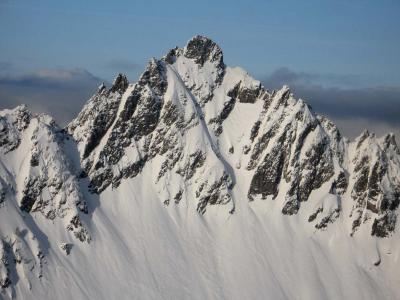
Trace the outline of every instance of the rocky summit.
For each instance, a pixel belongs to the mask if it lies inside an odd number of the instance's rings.
[[[295,98],[288,86],[270,91],[241,68],[225,66],[222,49],[208,37],[194,36],[184,48],[175,47],[160,59],[151,59],[137,82],[129,83],[125,75],[119,74],[109,88],[102,84],[76,117],[63,129],[50,116],[33,114],[24,106],[0,112],[0,298],[41,299],[79,298],[84,299],[136,298],[141,299],[221,299],[333,299],[344,298],[367,299],[395,299],[400,297],[398,286],[400,261],[399,224],[398,220],[400,197],[400,150],[392,133],[380,138],[366,131],[353,141],[347,140],[330,120],[315,113],[305,101]]]

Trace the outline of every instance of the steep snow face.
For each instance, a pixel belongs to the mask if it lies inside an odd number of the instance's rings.
[[[42,276],[42,266],[47,242],[40,238],[42,234],[33,221],[31,214],[47,220],[48,226],[52,227],[56,223],[78,240],[83,242],[91,240],[89,234],[80,219],[80,215],[88,213],[86,203],[81,193],[77,178],[64,148],[64,141],[67,137],[48,115],[33,116],[23,105],[13,110],[7,110],[0,113],[0,121],[2,125],[0,155],[1,160],[0,171],[0,194],[1,200],[0,217],[1,221],[0,234],[1,241],[0,250],[1,261],[0,266],[0,285],[5,289],[22,278],[26,279],[26,283],[29,287],[32,280],[36,280]]]
[[[230,204],[228,211],[233,211],[230,193],[233,183],[229,173],[225,166],[205,124],[198,100],[184,84],[175,69],[163,61],[153,59],[136,84],[130,86],[122,96],[118,109],[114,109],[114,116],[109,117],[115,121],[100,136],[91,125],[81,121],[81,115],[71,123],[68,129],[77,140],[79,147],[86,149],[85,140],[80,138],[81,132],[89,132],[89,136],[96,136],[97,147],[86,157],[82,155],[84,168],[91,181],[91,189],[98,194],[109,186],[118,187],[122,179],[136,177],[147,167],[153,169],[154,176],[150,182],[159,193],[157,198],[166,205],[173,201],[178,204],[182,199],[192,202],[196,201],[197,210],[201,212],[205,211],[207,204]],[[92,103],[88,104],[84,110],[90,110]],[[99,96],[95,96],[90,102],[96,101]],[[82,115],[91,115],[85,111]],[[105,94],[111,94],[108,90]]]
[[[196,35],[184,48],[174,48],[163,58],[150,61],[137,83],[131,83],[120,73],[109,90],[103,84],[64,131],[47,115],[32,115],[24,106],[0,112],[0,297],[11,297],[50,299],[73,298],[207,299],[326,299],[353,298],[360,299],[399,299],[399,235],[396,223],[400,193],[400,152],[392,134],[380,139],[366,132],[353,142],[346,140],[331,121],[315,114],[303,100],[296,100],[287,86],[277,91],[269,91],[242,69],[225,65],[220,47],[208,38]]]
[[[347,189],[347,177],[343,165],[345,153],[345,143],[336,127],[326,119],[316,116],[303,101],[295,99],[287,86],[278,91],[271,93],[263,88],[259,81],[252,79],[243,69],[225,67],[218,47],[211,43],[206,43],[202,37],[194,37],[184,49],[174,49],[164,58],[180,76],[188,89],[198,97],[198,103],[216,146],[232,167],[246,169],[245,176],[252,179],[248,187],[248,199],[253,200],[259,195],[264,199],[268,197],[282,199],[282,213],[292,215],[298,212],[301,202],[307,201],[312,191],[319,189],[321,198],[333,195],[334,203],[324,210],[322,206],[317,206],[310,216],[310,222],[317,219],[316,227],[321,228],[332,222],[339,216],[341,196]],[[188,57],[187,53],[193,44],[197,45]],[[192,40],[199,40],[196,44]]]

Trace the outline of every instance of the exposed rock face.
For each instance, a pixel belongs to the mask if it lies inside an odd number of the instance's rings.
[[[255,86],[242,86],[241,81],[235,88],[234,93],[234,97],[238,99],[239,99],[240,102],[245,103],[254,103],[257,99],[261,90],[261,85],[259,84]]]
[[[79,219],[79,213],[87,214],[87,206],[79,188],[77,179],[71,167],[69,160],[64,151],[63,146],[64,140],[66,136],[49,116],[40,115],[31,120],[30,126],[27,130],[30,135],[29,145],[31,150],[27,154],[31,156],[31,159],[26,161],[26,165],[22,165],[27,175],[24,180],[22,191],[20,198],[20,207],[22,211],[28,212],[41,212],[46,218],[51,219],[58,217],[66,220],[66,228],[74,233],[77,238],[82,241],[88,241],[90,238],[85,228],[74,220]]]
[[[32,226],[28,216],[32,214],[39,214],[50,222],[61,222],[67,232],[71,232],[73,237],[82,242],[91,240],[87,230],[80,220],[81,216],[87,214],[87,206],[80,189],[77,177],[65,150],[64,143],[67,136],[54,122],[49,116],[43,115],[35,116],[22,106],[15,109],[1,112],[0,118],[6,129],[3,133],[6,133],[7,137],[1,146],[0,187],[0,199],[4,206],[9,216],[14,220],[13,224],[19,222],[21,227],[12,228],[11,224],[3,224],[0,234],[2,245],[0,252],[1,261],[0,266],[0,283],[3,288],[15,283],[13,278],[24,277],[29,278],[31,273],[35,273],[36,278],[41,277],[41,268],[45,254],[40,250],[42,246],[40,241],[36,239],[35,235],[31,230]],[[19,212],[12,207],[19,207]],[[15,264],[23,265],[17,268]],[[22,269],[24,274],[19,274]]]
[[[108,91],[103,83],[99,88],[98,91],[88,102],[74,121],[69,124],[68,128],[69,132],[74,132],[74,137],[82,147],[80,149],[81,155],[84,159],[90,154],[99,143],[101,139],[114,121],[121,99],[122,95],[126,90],[128,86],[128,82],[126,76],[119,74],[115,80],[113,85]]]
[[[178,48],[172,49],[163,59],[169,64],[173,66],[175,71],[179,74],[180,78],[193,95],[197,97],[199,106],[203,106],[212,99],[214,90],[221,84],[224,78],[226,67],[223,61],[223,56],[222,51],[216,43],[206,37],[200,36],[196,36],[189,41],[185,48],[182,49]]]
[[[19,146],[20,142],[20,133],[28,126],[31,119],[31,113],[27,110],[26,106],[20,106],[15,109],[13,113],[6,116],[0,116],[0,146],[3,152],[3,153],[7,153],[15,149]]]
[[[62,243],[60,244],[60,248],[63,252],[64,251],[65,254],[68,255],[70,254],[72,248],[72,244],[66,243]]]
[[[16,282],[12,282],[13,278],[21,276],[28,277],[32,272],[36,279],[40,279],[42,276],[42,268],[44,261],[44,256],[37,241],[31,233],[21,232],[17,229],[11,236],[3,237],[0,241],[0,288],[3,290],[12,286]]]
[[[395,228],[396,221],[397,217],[396,212],[400,202],[400,181],[398,176],[399,160],[399,149],[392,133],[379,140],[375,136],[366,131],[354,142],[351,159],[352,167],[352,177],[351,196],[355,201],[352,209],[351,216],[353,220],[352,232],[353,234],[362,223],[367,222],[371,219],[373,220],[371,234],[381,237],[388,236]]]
[[[128,94],[124,95],[124,100],[121,104],[121,109],[108,135],[104,141],[104,147],[98,150],[98,157],[97,161],[87,164],[88,168],[86,170],[91,176],[93,191],[100,192],[111,184],[117,187],[122,177],[135,177],[148,159],[148,155],[145,148],[138,160],[129,163],[116,173],[112,169],[112,165],[116,165],[125,154],[125,149],[140,141],[150,141],[147,137],[155,128],[158,122],[163,102],[162,97],[166,90],[166,86],[163,63],[160,61],[152,60],[139,80],[139,82],[129,89]]]
[[[139,176],[146,167],[156,160],[161,162],[155,181],[162,202],[168,205],[172,199],[178,204],[182,198],[197,199],[197,210],[204,213],[208,205],[232,202],[229,190],[234,187],[233,172],[226,168],[225,153],[221,153],[219,142],[225,140],[230,133],[224,133],[224,124],[241,109],[253,106],[258,118],[245,121],[252,124],[250,131],[242,133],[241,143],[243,152],[235,155],[231,144],[225,151],[234,156],[241,155],[241,160],[252,179],[248,189],[248,199],[255,200],[259,194],[261,198],[284,199],[280,209],[284,215],[295,215],[314,191],[329,198],[332,205],[318,204],[308,220],[319,229],[323,229],[338,218],[342,211],[341,202],[350,194],[357,204],[353,211],[358,211],[368,202],[368,209],[383,216],[370,227],[374,235],[385,236],[380,228],[385,227],[388,233],[394,229],[395,217],[388,212],[384,215],[371,204],[373,200],[366,201],[367,194],[372,199],[385,194],[378,185],[384,178],[385,163],[381,166],[369,167],[366,158],[353,158],[360,161],[354,169],[357,179],[349,188],[351,170],[347,162],[349,145],[332,122],[315,114],[305,102],[294,98],[287,86],[278,91],[269,92],[242,70],[224,66],[222,51],[213,41],[201,36],[196,36],[183,48],[174,48],[161,60],[152,59],[138,82],[129,86],[123,76],[119,74],[111,90],[106,90],[103,86],[89,102],[78,117],[68,126],[68,130],[78,143],[84,172],[89,176],[92,191],[100,193],[109,186],[117,188],[123,179]],[[398,192],[394,182],[390,188],[391,194],[384,197],[383,206],[395,211]],[[210,160],[216,161],[211,163],[222,170],[212,181],[196,178],[210,170]],[[189,136],[205,141],[188,150]],[[191,194],[182,192],[187,184],[192,185]],[[359,217],[354,220],[353,232],[361,222]],[[92,120],[102,120],[102,126],[92,125]],[[365,179],[368,168],[372,168],[370,180]],[[167,181],[174,182],[175,187],[166,189]],[[388,146],[396,143],[390,138],[386,138]]]
[[[203,118],[201,99],[211,99],[214,87],[216,87],[225,67],[222,60],[222,53],[216,44],[202,37],[196,37],[186,46],[185,50],[175,49],[168,59],[160,60],[152,59],[137,83],[129,86],[119,101],[119,106],[109,118],[113,123],[107,130],[96,136],[100,138],[91,153],[81,152],[82,165],[91,182],[90,186],[93,192],[100,193],[109,186],[117,188],[123,179],[135,177],[141,173],[144,168],[155,160],[162,161],[155,182],[162,202],[168,204],[173,197],[177,203],[184,197],[198,200],[198,212],[205,212],[207,205],[224,204],[231,202],[230,190],[233,185],[229,174],[214,147]],[[217,75],[214,79],[213,88],[208,89],[209,95],[202,94],[200,100],[194,96],[194,91],[200,92],[197,85],[190,88],[185,85],[175,65],[169,65],[168,61],[179,63],[181,59],[197,68],[215,68]],[[94,132],[81,116],[90,115],[91,105],[86,105],[83,112],[68,126],[68,130],[77,141],[79,149],[88,149],[86,140],[79,138],[82,132]],[[191,192],[182,194],[182,186],[190,186]],[[174,180],[175,184],[168,189],[166,180]],[[221,122],[229,113],[222,113]],[[201,87],[208,87],[204,81]]]
[[[222,51],[218,45],[214,42],[206,37],[200,36],[196,36],[189,41],[184,51],[185,57],[195,60],[195,62],[201,66],[204,66],[205,62],[216,63],[218,67],[223,67],[223,55]]]
[[[227,94],[230,98],[228,101],[224,102],[224,105],[220,113],[215,117],[209,120],[209,124],[212,124],[214,128],[214,132],[216,136],[220,135],[221,134],[223,129],[222,124],[226,118],[227,118],[234,108],[235,104],[237,100],[234,93],[232,91],[236,90],[235,89],[233,90],[228,92],[228,94]]]
[[[343,177],[344,171],[340,164],[343,160],[343,154],[344,144],[339,133],[333,124],[324,119],[319,119],[302,100],[297,101],[293,98],[288,89],[285,87],[268,99],[259,120],[255,124],[250,135],[250,159],[247,166],[248,170],[256,169],[249,189],[249,199],[253,201],[254,195],[260,195],[264,198],[271,195],[274,199],[283,192],[285,200],[281,212],[288,215],[296,214],[300,208],[301,202],[307,201],[312,191],[318,189],[324,184],[329,182],[333,186],[335,175],[339,179],[340,187],[343,187]],[[332,194],[337,192],[331,189]]]

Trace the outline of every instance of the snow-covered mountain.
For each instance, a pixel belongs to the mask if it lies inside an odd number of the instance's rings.
[[[76,118],[64,129],[59,128],[53,119],[46,115],[34,115],[24,106],[0,112],[0,298],[69,299],[344,299],[400,299],[400,248],[398,216],[400,199],[400,151],[392,133],[380,139],[365,131],[354,142],[344,138],[332,122],[316,113],[302,100],[296,100],[287,86],[277,91],[269,91],[242,69],[225,66],[221,48],[209,38],[196,36],[183,48],[173,48],[162,59],[151,59],[137,83],[129,83],[125,75],[119,74],[110,89],[101,85]]]

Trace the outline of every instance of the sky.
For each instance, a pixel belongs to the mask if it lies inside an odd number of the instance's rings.
[[[35,112],[43,111],[52,114],[60,124],[64,125],[78,113],[82,106],[102,81],[111,82],[118,72],[127,73],[129,80],[135,82],[151,57],[161,57],[170,49],[176,46],[184,46],[192,36],[199,34],[209,36],[223,48],[225,64],[232,66],[241,66],[271,90],[288,83],[296,97],[304,98],[318,113],[330,117],[348,137],[353,138],[366,128],[380,135],[392,130],[399,137],[400,119],[400,0],[340,0],[270,1],[266,0],[228,1],[151,1],[96,1],[92,0],[70,1],[0,0],[0,109],[26,103]]]

